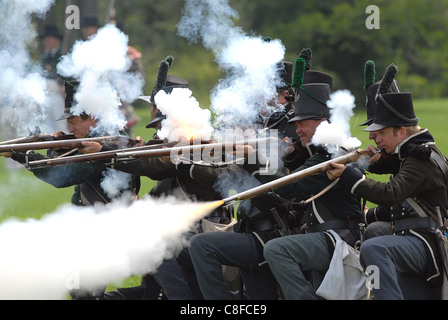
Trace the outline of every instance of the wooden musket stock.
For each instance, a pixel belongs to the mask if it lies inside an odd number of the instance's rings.
[[[239,193],[227,198],[223,199],[224,205],[228,205],[232,203],[247,200],[280,187],[310,176],[322,173],[331,168],[330,162],[335,162],[341,164],[345,164],[357,161],[362,155],[366,156],[371,155],[371,152],[364,150],[357,149],[344,155],[335,158],[305,169],[280,178],[245,191]]]

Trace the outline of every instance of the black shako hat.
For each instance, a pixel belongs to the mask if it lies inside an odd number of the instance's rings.
[[[298,87],[298,94],[299,98],[295,105],[295,117],[289,120],[288,123],[293,123],[297,121],[308,119],[329,119],[330,115],[329,109],[326,102],[330,99],[330,92],[331,94],[330,86],[326,83],[307,83],[309,84],[304,84]]]
[[[321,119],[330,117],[329,109],[326,103],[329,99],[333,82],[333,77],[325,73],[317,71],[309,70],[310,67],[311,49],[304,49],[301,53],[300,57],[296,59],[294,73],[294,77],[292,86],[295,91],[295,104],[294,108],[295,116],[287,122],[292,123],[298,121],[308,119]],[[305,78],[308,73],[307,79]]]
[[[333,82],[334,78],[330,75],[326,73],[320,71],[314,70],[306,70],[304,74],[303,82],[304,84],[311,83],[325,83],[329,85],[331,92],[333,89]]]
[[[363,130],[368,132],[380,130],[389,127],[413,126],[418,124],[418,119],[415,115],[411,93],[405,92],[401,92],[397,93],[389,93],[383,94],[379,93],[378,96],[375,115],[372,124]]]
[[[49,24],[44,26],[44,32],[38,36],[41,39],[47,36],[52,36],[58,38],[62,40],[63,37],[59,30],[57,26],[53,24]]]
[[[167,56],[164,60],[161,61],[158,70],[158,72],[154,88],[152,92],[151,96],[142,96],[138,98],[142,100],[148,102],[156,113],[150,123],[145,128],[155,128],[158,122],[166,118],[162,113],[157,107],[154,100],[155,95],[161,90],[163,90],[167,93],[171,93],[174,88],[188,88],[189,84],[188,81],[180,77],[172,75],[167,75],[175,59],[171,56]]]
[[[279,63],[280,76],[282,81],[282,85],[276,88],[278,92],[281,92],[288,89],[290,86],[291,88],[293,73],[293,68],[294,66],[292,62],[286,61],[282,61],[284,62]]]
[[[160,120],[166,119],[166,117],[158,108],[155,116],[147,126],[146,124],[146,128],[154,128],[157,126],[157,122],[162,121]],[[187,85],[181,84],[174,85],[168,86],[162,89],[165,93],[170,94],[174,88],[188,88],[188,82]],[[140,97],[141,99],[151,103],[153,102],[151,102],[153,98],[149,97],[150,99],[151,100],[144,99],[142,99],[146,97]],[[183,80],[185,79],[179,78]]]
[[[162,61],[161,66],[165,65],[165,68],[159,68],[159,72],[155,87],[153,91],[151,96],[142,96],[138,98],[149,103],[155,108],[157,108],[154,99],[155,95],[161,90],[164,90],[167,94],[171,93],[174,88],[188,88],[189,84],[187,80],[177,76],[167,74],[170,67],[170,62],[166,66]],[[148,125],[146,125],[146,128],[155,128],[158,122],[167,118],[158,108],[154,117]],[[168,58],[164,61],[169,61],[173,62]]]
[[[377,101],[376,101],[379,88],[383,80],[375,82],[375,65],[373,61],[369,60],[365,63],[364,74],[364,88],[366,91],[366,99],[365,103],[367,118],[360,126],[370,125],[373,121],[376,109]],[[392,63],[386,70],[385,74],[383,77],[386,81],[390,81],[390,87],[385,89],[389,92],[398,92],[400,91],[398,83],[394,78],[398,70]]]
[[[376,96],[378,88],[381,82],[382,81],[378,81],[366,89],[366,100],[365,105],[366,107],[367,119],[362,123],[359,125],[362,126],[369,125],[373,121],[376,109]]]
[[[65,99],[64,112],[61,116],[56,119],[57,121],[67,119],[74,116],[71,112],[71,108],[73,104],[74,98],[74,96],[79,85],[79,81],[78,81],[74,79],[65,79]]]

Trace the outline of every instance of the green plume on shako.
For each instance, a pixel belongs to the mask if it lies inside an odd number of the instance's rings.
[[[364,72],[364,89],[366,89],[368,88],[375,83],[375,65],[373,61],[372,60],[368,60],[365,65]]]
[[[305,68],[305,59],[301,57],[300,57],[296,59],[295,64],[293,80],[292,87],[295,88],[296,88],[300,87],[303,83]]]

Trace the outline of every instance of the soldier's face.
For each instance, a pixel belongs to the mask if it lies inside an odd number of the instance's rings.
[[[390,154],[394,152],[396,148],[406,137],[406,130],[404,127],[396,128],[388,127],[380,130],[375,131],[375,136],[374,140],[377,145],[378,149],[384,149],[385,152]]]
[[[96,125],[96,120],[90,117],[86,119],[84,119],[78,116],[74,116],[69,118],[68,117],[67,121],[69,128],[69,132],[73,134],[74,134],[75,138],[79,139],[86,138],[91,130],[91,128],[95,127]]]
[[[306,119],[304,120],[300,120],[295,122],[297,129],[296,127],[296,132],[300,138],[302,146],[306,146],[307,144],[311,142],[312,138],[313,137],[317,127],[319,126],[321,122],[325,120],[326,119],[316,120]]]

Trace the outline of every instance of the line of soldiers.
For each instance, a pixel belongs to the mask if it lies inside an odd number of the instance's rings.
[[[74,299],[160,299],[160,293],[167,299],[251,299],[266,300],[289,299],[322,299],[319,287],[331,271],[330,266],[336,257],[337,247],[341,242],[357,250],[362,269],[374,265],[379,269],[380,286],[373,286],[373,299],[440,299],[446,284],[446,258],[439,245],[448,207],[448,161],[437,147],[429,131],[419,128],[410,93],[399,91],[392,64],[380,81],[375,81],[374,62],[367,61],[365,71],[366,104],[368,119],[362,124],[376,145],[368,148],[373,154],[368,169],[363,169],[355,163],[348,165],[332,164],[332,170],[308,177],[258,196],[239,205],[235,220],[233,207],[219,207],[198,223],[197,228],[188,234],[189,244],[178,256],[167,260],[155,272],[142,275],[142,285],[136,288],[124,288],[105,293],[104,288],[91,288],[71,293]],[[263,129],[278,129],[282,138],[291,142],[281,168],[274,168],[267,174],[259,173],[266,168],[266,163],[230,162],[224,166],[204,166],[188,159],[176,164],[168,157],[149,157],[114,163],[112,169],[130,174],[129,190],[138,193],[139,177],[144,176],[158,181],[148,196],[161,197],[168,195],[193,201],[210,201],[222,199],[224,195],[215,188],[219,181],[252,181],[256,184],[268,182],[293,172],[297,172],[327,161],[332,157],[325,147],[313,145],[312,138],[321,123],[330,121],[330,111],[327,103],[333,88],[333,76],[311,69],[311,49],[303,49],[295,64],[285,61],[280,64],[284,86],[277,88],[278,100],[273,103],[279,108],[272,114],[260,116]],[[99,194],[101,187],[92,182],[101,177],[101,172],[110,169],[111,164],[101,163],[73,164],[64,184],[54,171],[64,167],[32,170],[37,177],[60,188],[78,184],[75,205],[89,205],[96,201],[107,202],[112,200]],[[152,121],[147,127],[161,128],[165,116],[158,110],[154,97],[160,90],[169,93],[176,88],[188,88],[188,80],[167,74],[173,60],[167,59],[161,62],[155,87],[150,97],[141,98],[151,104]],[[77,83],[66,81],[66,97],[65,116],[72,132],[86,138],[95,121],[88,115],[75,116],[69,113]],[[12,152],[12,159],[24,163],[40,156],[31,153]],[[108,148],[96,142],[86,142],[81,153],[98,152]],[[389,183],[381,183],[368,178],[368,173],[391,174]],[[371,297],[362,287],[348,296],[360,299]],[[366,208],[366,201],[378,204],[376,208]],[[215,230],[222,225],[230,227],[224,232]],[[360,223],[367,226],[365,233],[360,228]],[[247,147],[247,155],[255,152]]]

